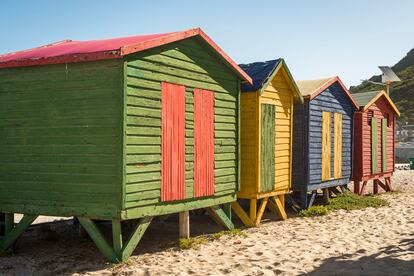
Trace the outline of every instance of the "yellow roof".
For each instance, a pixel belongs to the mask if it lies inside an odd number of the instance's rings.
[[[331,81],[333,77],[328,78],[319,79],[311,80],[307,80],[297,81],[296,83],[302,95],[302,96],[306,97],[307,96],[311,96],[314,92],[318,90],[318,88],[322,87],[327,83]]]

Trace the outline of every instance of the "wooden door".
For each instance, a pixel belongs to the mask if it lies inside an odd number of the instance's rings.
[[[269,104],[261,104],[261,179],[260,192],[269,192],[274,190],[275,186],[275,105]]]
[[[385,172],[387,171],[387,132],[388,121],[387,118],[383,118],[382,121],[382,171]]]
[[[163,82],[162,85],[162,168],[161,195],[161,201],[167,201],[180,200],[185,199],[185,87],[178,85]]]
[[[331,178],[331,113],[329,112],[322,112],[322,167],[322,177],[321,175],[322,181],[330,180]]]
[[[334,178],[337,179],[342,178],[342,114],[340,113],[334,113],[334,157],[333,155],[334,161]]]
[[[212,195],[214,194],[214,93],[210,91],[198,89],[194,89],[194,94],[194,197],[200,197]]]
[[[378,129],[377,118],[373,117],[371,119],[371,157],[372,165],[371,163],[372,169],[372,174],[377,174],[378,172]]]

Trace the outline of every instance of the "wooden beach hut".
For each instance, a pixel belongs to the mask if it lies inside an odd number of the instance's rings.
[[[220,49],[200,28],[181,32],[91,41],[78,41],[66,40],[36,48],[0,56],[0,212],[5,213],[5,235],[0,242],[0,252],[9,248],[30,224],[40,215],[77,217],[105,257],[113,262],[127,259],[133,251],[154,216],[206,208],[217,221],[229,228],[233,227],[228,215],[220,206],[235,201],[238,184],[239,165],[238,161],[239,137],[238,110],[241,81],[251,82],[251,78]],[[112,242],[107,242],[95,224],[94,219],[112,221]],[[137,223],[130,237],[122,236],[122,221],[135,219]],[[23,219],[15,225],[12,218],[14,213],[24,213]]]
[[[246,225],[259,225],[264,211],[267,205],[276,212],[285,220],[286,214],[284,210],[284,195],[290,191],[291,181],[292,160],[291,156],[292,146],[292,115],[294,102],[301,104],[303,100],[284,60],[278,59],[274,60],[240,65],[242,69],[246,71],[253,80],[253,84],[242,84],[241,103],[241,183],[238,199],[248,200],[250,209],[248,214],[243,210],[241,205],[236,202],[232,204],[234,211]]]
[[[302,81],[296,82],[304,99],[304,105],[295,105],[294,119],[293,152],[293,180],[292,189],[296,197],[299,197],[302,209],[312,205],[318,189],[322,189],[326,194],[336,186],[346,186],[350,180],[352,169],[352,144],[353,118],[354,112],[358,107],[351,95],[338,76],[324,79]],[[308,192],[312,192],[309,200]]]
[[[359,110],[354,115],[354,157],[353,170],[354,192],[363,196],[367,184],[369,180],[373,180],[373,194],[378,193],[379,185],[386,191],[391,191],[391,177],[395,168],[395,118],[400,116],[400,112],[385,91],[372,91],[368,92],[356,93],[352,95],[359,106]],[[384,182],[380,181],[383,177]]]

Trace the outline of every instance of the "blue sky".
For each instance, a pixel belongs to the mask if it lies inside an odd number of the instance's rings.
[[[294,77],[299,80],[339,75],[347,86],[358,84],[360,79],[379,73],[377,65],[393,65],[414,46],[414,1],[357,0],[337,1],[320,0],[262,1],[218,1],[214,0],[202,1],[162,1],[158,0],[126,1],[75,1],[22,1],[1,0],[0,5],[0,54],[28,48],[64,39],[84,40],[176,31],[196,27],[200,27],[238,63],[244,63],[284,57]]]

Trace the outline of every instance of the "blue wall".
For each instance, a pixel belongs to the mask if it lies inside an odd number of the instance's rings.
[[[353,114],[355,109],[342,87],[336,82],[312,100],[305,100],[305,104],[302,108],[298,105],[295,105],[294,124],[294,133],[293,137],[294,141],[293,152],[293,190],[311,191],[315,189],[347,184],[352,172],[352,147],[353,125]],[[322,146],[322,111],[333,112],[341,112],[343,125],[342,128],[342,149],[343,153],[342,160],[342,179],[321,182],[321,172],[322,162],[321,158]],[[331,133],[332,151],[333,156],[333,130],[334,124],[331,123],[332,129]],[[333,170],[333,157],[331,161],[331,173]],[[333,113],[331,122],[333,121]]]

